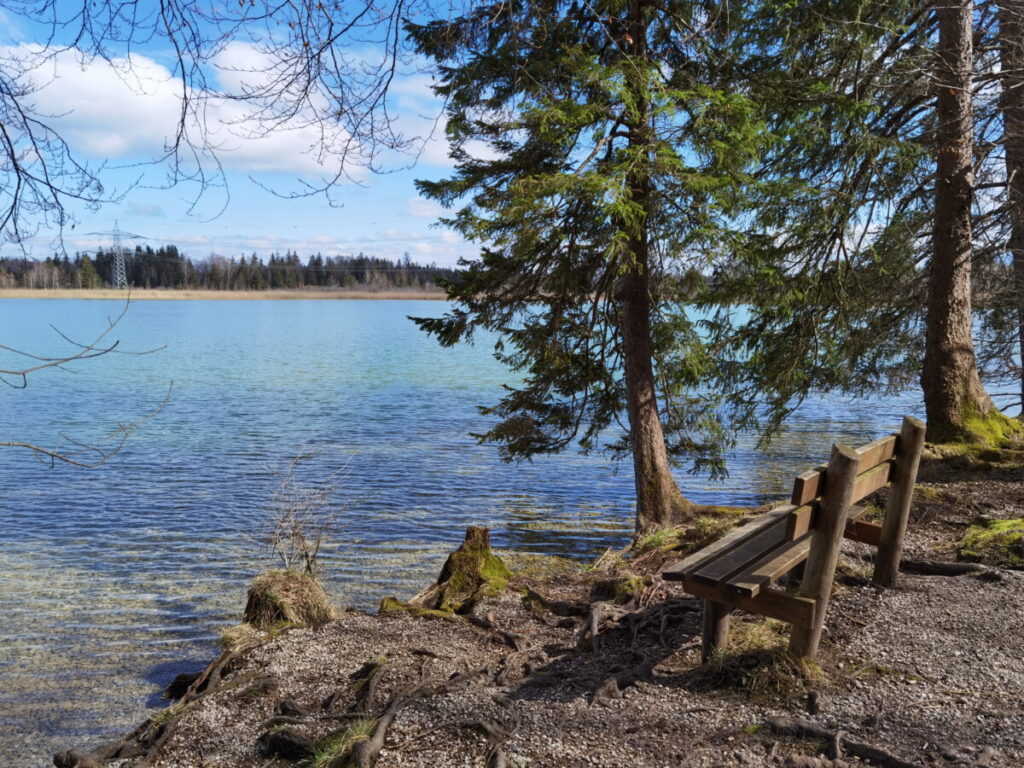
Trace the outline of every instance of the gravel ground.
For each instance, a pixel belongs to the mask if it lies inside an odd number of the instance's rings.
[[[378,768],[460,766],[600,766],[669,767],[898,765],[1024,767],[1024,638],[1024,572],[999,569],[953,577],[903,575],[896,590],[877,590],[864,579],[863,548],[848,544],[848,562],[831,603],[819,675],[767,694],[755,691],[746,679],[713,678],[700,663],[700,603],[655,578],[648,607],[601,631],[596,649],[578,641],[583,620],[527,607],[518,593],[507,593],[479,604],[474,613],[515,638],[516,649],[499,632],[467,622],[350,612],[319,630],[293,630],[239,658],[219,686],[188,705],[154,755],[109,763],[124,768],[146,765],[162,768],[271,768],[295,763],[260,753],[258,737],[284,722],[272,719],[285,707],[292,715],[286,725],[315,741],[348,726],[359,712],[383,713],[395,695],[420,688],[396,713],[377,763]],[[1024,488],[1019,467],[996,468],[979,476],[931,485],[914,506],[906,556],[919,559],[954,561],[956,540],[976,516],[1024,517]],[[829,738],[800,738],[773,723],[781,716],[881,750],[874,761],[827,757]],[[585,601],[593,577],[582,576],[531,582],[533,588],[552,599]],[[360,701],[359,671],[369,662],[384,662],[368,701]]]

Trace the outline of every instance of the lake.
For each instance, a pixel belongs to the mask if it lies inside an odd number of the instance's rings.
[[[487,427],[476,406],[495,403],[510,376],[483,346],[442,349],[406,318],[442,314],[441,301],[150,301],[134,303],[114,333],[119,353],[32,375],[27,389],[0,388],[0,440],[18,439],[53,447],[62,434],[89,444],[155,408],[174,381],[169,404],[133,435],[120,454],[96,470],[41,463],[26,451],[5,449],[0,454],[0,764],[13,768],[47,766],[55,749],[93,747],[134,726],[163,702],[158,694],[178,672],[197,670],[216,654],[218,630],[240,620],[247,582],[271,561],[260,536],[273,511],[273,493],[296,456],[298,479],[307,483],[336,477],[336,526],[323,556],[326,587],[337,604],[372,609],[384,595],[409,596],[431,581],[469,524],[488,525],[496,548],[588,558],[627,541],[633,526],[631,467],[572,453],[509,466],[467,434]],[[808,400],[778,442],[766,453],[742,442],[730,460],[730,477],[721,484],[680,473],[680,484],[691,500],[746,505],[788,493],[788,478],[825,458],[831,439],[859,443],[897,428],[903,413],[922,415],[919,394],[855,401],[829,395]],[[9,299],[0,301],[0,344],[48,355],[67,355],[68,346],[49,324],[80,342],[91,340],[124,305],[105,301]],[[10,355],[0,358],[0,368],[12,367]]]

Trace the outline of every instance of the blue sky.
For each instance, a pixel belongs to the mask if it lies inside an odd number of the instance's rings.
[[[145,236],[149,245],[176,243],[191,257],[257,255],[296,250],[303,259],[316,252],[333,255],[361,252],[397,259],[407,252],[416,261],[450,266],[461,256],[473,257],[477,249],[449,230],[433,226],[442,209],[417,195],[415,178],[439,179],[452,170],[439,118],[440,105],[429,90],[430,76],[409,69],[393,84],[393,103],[406,132],[426,138],[418,158],[392,155],[384,160],[391,173],[377,174],[352,167],[353,180],[339,184],[331,193],[334,207],[322,196],[293,200],[282,199],[263,187],[283,192],[297,188],[297,178],[312,181],[335,172],[338,163],[330,156],[322,166],[310,148],[317,141],[310,129],[279,132],[261,139],[246,136],[246,119],[238,105],[213,102],[206,125],[221,146],[217,157],[223,165],[226,189],[210,188],[196,202],[197,186],[187,183],[166,189],[167,168],[140,164],[158,156],[176,126],[178,100],[168,54],[158,44],[134,49],[131,59],[115,58],[114,67],[101,60],[83,63],[74,51],[66,51],[31,75],[37,89],[32,98],[37,111],[48,116],[80,159],[109,166],[100,176],[107,190],[129,190],[122,200],[93,211],[71,208],[78,222],[64,236],[67,250],[93,250],[108,240],[88,233],[110,231],[116,219],[123,230]],[[46,31],[0,10],[0,44],[5,57],[28,59]],[[228,45],[209,71],[215,84],[223,85],[258,59],[258,52],[242,40]],[[26,243],[31,256],[41,259],[53,252],[53,233],[41,232]],[[0,255],[19,255],[18,246],[2,244]]]

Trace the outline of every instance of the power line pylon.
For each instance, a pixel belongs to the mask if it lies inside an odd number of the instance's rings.
[[[128,289],[127,271],[125,257],[125,250],[122,243],[122,239],[146,240],[144,236],[123,232],[119,227],[119,222],[115,220],[114,230],[107,232],[93,232],[87,234],[110,237],[112,241],[112,252],[113,260],[112,279],[113,287],[117,289]]]
[[[117,221],[115,219],[115,226],[113,232],[113,248],[114,252],[113,267],[113,278],[114,288],[119,289],[124,289],[128,287],[125,262],[124,253],[121,241],[121,232]]]

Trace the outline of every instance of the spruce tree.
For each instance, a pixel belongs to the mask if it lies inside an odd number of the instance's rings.
[[[86,289],[93,289],[97,287],[99,283],[99,277],[91,260],[87,254],[83,254],[81,258],[79,277],[80,287]]]
[[[749,423],[773,432],[811,390],[836,389],[855,394],[922,386],[931,440],[971,438],[972,417],[986,415],[994,408],[980,381],[972,342],[971,267],[976,255],[970,212],[975,198],[971,149],[978,126],[972,122],[970,3],[922,4],[902,0],[792,3],[768,0],[748,7],[744,33],[732,48],[734,82],[758,102],[776,140],[758,171],[762,196],[735,261],[743,266],[724,276],[702,300],[715,312],[711,335],[726,359],[716,383],[746,408]],[[739,319],[730,307],[745,302],[751,311]]]
[[[762,136],[748,100],[740,93],[714,87],[719,41],[728,34],[726,4],[681,1],[609,0],[584,4],[563,0],[479,4],[463,17],[408,27],[420,52],[436,62],[440,78],[435,91],[446,100],[448,136],[456,163],[454,176],[439,182],[419,182],[420,193],[456,210],[446,223],[481,246],[480,258],[464,262],[465,271],[443,285],[456,308],[440,319],[416,319],[445,346],[472,338],[479,329],[497,333],[496,356],[524,377],[500,402],[483,410],[498,422],[478,438],[497,442],[504,458],[519,459],[561,450],[576,442],[586,451],[606,445],[632,457],[637,497],[637,532],[676,522],[694,513],[670,472],[674,459],[686,458],[694,468],[722,472],[727,436],[718,399],[700,386],[713,362],[684,304],[729,244]],[[627,421],[616,439],[606,434],[625,414]]]

